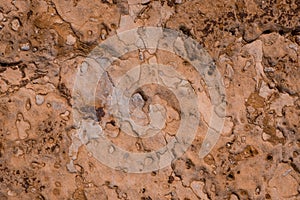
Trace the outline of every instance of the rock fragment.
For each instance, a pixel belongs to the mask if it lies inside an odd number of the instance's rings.
[[[22,43],[20,44],[20,48],[22,51],[26,51],[30,50],[30,45],[31,47],[30,42],[24,42],[26,43]]]
[[[11,21],[11,26],[12,30],[17,31],[18,31],[21,24],[20,23],[19,19],[16,18]]]
[[[24,119],[23,114],[19,113],[17,116],[16,125],[18,131],[18,135],[21,140],[22,138],[22,140],[27,138],[28,137],[28,133],[27,132],[30,128],[30,123],[26,120]]]
[[[44,96],[42,95],[36,95],[36,104],[38,105],[42,105],[44,102]]]
[[[244,40],[249,43],[250,42],[251,42],[257,39],[262,33],[263,32],[259,26],[255,23],[249,26],[246,26],[245,31],[243,37]]]
[[[66,44],[70,46],[74,45],[76,42],[76,38],[70,34],[70,35],[67,36],[67,39]]]
[[[194,181],[191,183],[191,187],[195,194],[201,199],[208,200],[207,194],[203,192],[203,188],[205,185],[206,184],[200,181]]]

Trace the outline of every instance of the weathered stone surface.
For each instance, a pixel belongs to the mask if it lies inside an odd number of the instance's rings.
[[[0,199],[67,199],[72,200],[115,199],[134,200],[169,199],[173,200],[220,199],[259,199],[298,200],[300,193],[300,96],[300,56],[299,1],[215,0],[192,1],[180,0],[130,0],[126,1],[104,0],[100,1],[90,0],[2,0],[0,4]],[[139,170],[148,169],[148,173],[130,173],[133,153],[152,155],[140,161]],[[199,153],[208,131],[217,143],[201,158]],[[149,31],[141,28],[131,35],[121,34],[141,26],[162,27],[176,31]],[[100,161],[95,153],[99,153],[103,159],[114,158],[121,166],[115,170]],[[77,115],[83,116],[85,125],[92,131],[83,130]],[[103,137],[115,145],[108,146],[104,143],[96,143]],[[118,147],[128,152],[121,157],[116,154]],[[192,117],[197,115],[196,120],[187,120],[184,128],[180,129],[183,119],[196,119]],[[169,151],[158,151],[168,144],[172,144]],[[189,144],[189,139],[194,139],[185,151],[180,144]],[[167,159],[181,154],[176,160]],[[79,81],[81,90],[75,90]],[[179,129],[185,134],[177,135]],[[105,44],[103,48],[96,47],[100,44]],[[157,154],[146,154],[156,150]],[[164,66],[157,69],[157,64]]]

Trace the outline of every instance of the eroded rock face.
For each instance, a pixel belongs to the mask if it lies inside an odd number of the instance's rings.
[[[0,199],[153,199],[232,199],[299,199],[300,165],[300,99],[299,95],[300,85],[300,46],[299,16],[300,4],[299,0],[285,1],[196,1],[149,1],[141,0],[119,1],[69,0],[65,1],[53,0],[14,1],[4,0],[0,2]],[[129,173],[125,168],[113,169],[100,162],[89,147],[100,134],[116,145],[106,149],[100,146],[97,151],[113,154],[116,146],[135,153],[145,153],[155,151],[169,144],[175,139],[183,118],[182,105],[173,91],[172,86],[182,96],[187,89],[195,95],[199,116],[195,137],[186,151],[169,165],[147,173]],[[119,47],[128,43],[128,51],[132,48],[129,44],[134,44],[138,48],[119,57],[117,49],[107,48],[109,57],[114,59],[95,87],[95,98],[76,110],[85,116],[95,134],[87,136],[84,130],[80,131],[74,108],[79,99],[74,99],[74,87],[77,75],[90,72],[92,63],[107,64],[107,60],[92,60],[101,54],[97,46],[113,36],[119,36]],[[202,159],[198,156],[205,139],[205,135],[217,122],[211,124],[212,112],[223,113],[213,107],[218,100],[212,98],[211,87],[203,74],[211,75],[218,71],[226,94],[226,115],[220,117],[225,123],[216,144]],[[176,53],[156,48],[145,49],[143,41],[126,41],[121,33],[142,26],[164,27],[178,32],[180,36],[173,45]],[[112,93],[121,81],[126,91],[132,91],[127,82],[137,79],[142,80],[158,77],[165,82],[164,87],[156,84],[147,84],[136,89],[129,98],[128,111],[133,121],[138,125],[129,135],[126,131],[133,128],[119,119],[112,108]],[[216,62],[201,74],[184,57],[193,61],[197,55],[186,47],[187,42],[179,38],[189,38],[200,43],[201,47],[196,44],[194,48],[206,50],[212,59],[202,59],[203,63]],[[134,70],[136,66],[144,65],[151,66],[158,64],[165,66],[160,74],[148,68],[140,73]],[[87,79],[83,92],[89,93],[91,79]],[[147,157],[141,166],[148,166],[154,161]],[[159,163],[163,165],[164,157],[160,154]],[[181,149],[174,148],[173,156]],[[145,32],[139,30],[141,38]],[[157,35],[153,34],[149,37],[155,39]],[[175,70],[179,75],[173,76]]]

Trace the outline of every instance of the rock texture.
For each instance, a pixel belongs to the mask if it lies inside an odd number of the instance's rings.
[[[250,0],[214,0],[127,0],[1,0],[0,5],[0,199],[46,199],[91,200],[96,199],[153,200],[166,199],[175,200],[218,199],[279,199],[300,200],[300,4],[299,0],[267,1]],[[209,128],[212,105],[209,87],[192,65],[181,57],[166,51],[155,51],[140,48],[115,60],[99,82],[94,106],[82,108],[82,112],[89,113],[94,109],[105,136],[115,144],[129,151],[138,153],[156,150],[169,143],[175,136],[181,117],[180,105],[174,94],[165,88],[150,84],[140,88],[131,98],[129,109],[133,119],[140,125],[150,124],[149,112],[153,114],[155,125],[162,130],[151,138],[140,138],[125,134],[108,108],[110,93],[117,78],[141,63],[153,64],[157,63],[170,66],[187,79],[183,84],[190,84],[197,98],[200,117],[196,135],[192,143],[185,153],[165,168],[146,173],[128,173],[124,170],[111,169],[97,160],[82,142],[85,138],[78,137],[78,128],[74,122],[72,90],[77,72],[85,73],[89,68],[85,58],[102,42],[120,33],[141,26],[152,26],[172,29],[198,42],[208,52],[221,76],[226,91],[226,114],[221,135],[211,152],[203,158],[199,158],[199,151]],[[159,120],[161,115],[165,116],[167,125],[162,128]]]

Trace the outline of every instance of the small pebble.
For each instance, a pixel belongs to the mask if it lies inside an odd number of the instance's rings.
[[[25,106],[26,110],[30,110],[31,106],[31,102],[29,98],[28,100],[27,98]]]
[[[66,44],[72,46],[70,45],[74,45],[76,42],[76,38],[70,34],[70,35],[67,36],[67,39]]]
[[[24,43],[20,45],[20,49],[23,51],[27,51],[30,50],[30,44],[31,43],[27,42],[25,43]]]
[[[56,181],[55,184],[56,187],[61,187],[61,183],[58,181]]]
[[[17,196],[16,192],[12,191],[13,190],[8,190],[7,195],[10,196]]]
[[[144,56],[143,52],[140,51],[139,54],[139,58],[142,62],[144,60]]]
[[[65,112],[60,114],[60,117],[64,120],[66,121],[70,119],[69,118],[70,112],[68,110],[66,111]]]
[[[151,1],[149,0],[141,0],[141,4],[144,5],[149,3]]]
[[[87,72],[88,67],[88,63],[87,62],[83,62],[81,65],[80,70],[82,74],[83,72],[83,74]]]
[[[239,199],[235,194],[231,194],[230,199],[231,200],[238,200]]]
[[[100,35],[102,40],[105,40],[107,35],[107,33],[105,29],[103,29],[102,28],[101,33]]]
[[[246,137],[244,136],[241,137],[241,142],[244,143],[246,142]]]
[[[19,27],[20,27],[20,23],[18,19],[16,18],[12,20],[11,25],[12,30],[17,31],[18,31]]]
[[[116,149],[112,146],[110,146],[108,151],[111,155],[115,150]]]
[[[297,52],[298,48],[298,45],[294,43],[292,44],[290,44],[288,45],[290,49],[292,49]]]
[[[265,133],[262,134],[262,139],[265,141],[269,140],[271,137],[271,136]]]
[[[44,96],[40,95],[36,95],[36,104],[38,105],[42,105],[44,101]]]
[[[300,36],[296,36],[296,42],[299,46],[300,44]]]

